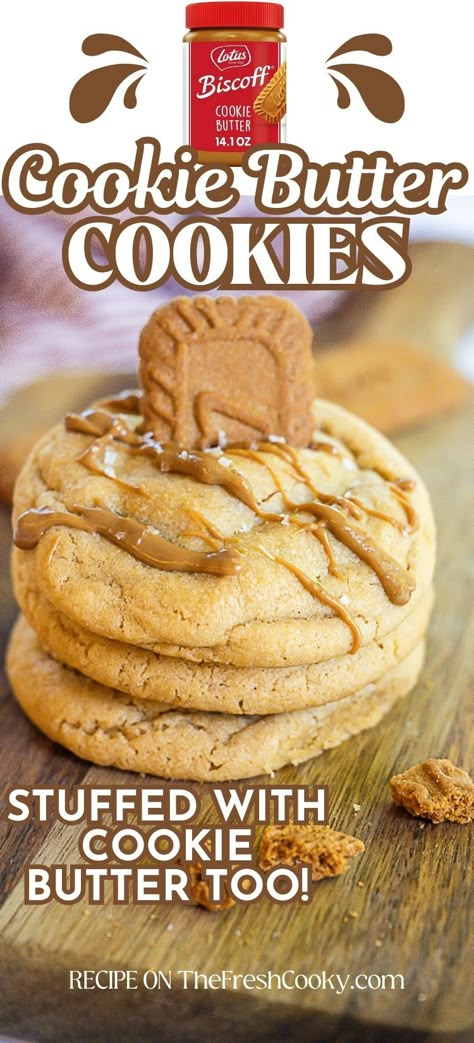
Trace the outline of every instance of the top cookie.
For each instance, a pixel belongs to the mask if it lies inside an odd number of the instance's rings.
[[[25,466],[15,489],[15,519],[32,510],[18,523],[16,557],[27,555],[33,581],[57,609],[96,634],[190,659],[253,666],[289,666],[321,661],[345,654],[393,630],[408,616],[430,585],[434,561],[434,525],[427,492],[412,466],[379,433],[343,410],[319,399],[314,406],[313,447],[296,449],[279,440],[197,452],[164,446],[140,434],[140,396],[131,396],[103,404],[54,428],[38,445]]]
[[[234,442],[248,442],[271,435],[284,437],[293,446],[308,446],[313,424],[311,415],[312,381],[311,328],[291,301],[269,296],[262,297],[176,298],[153,314],[140,335],[140,379],[143,387],[142,410],[146,429],[158,439],[177,443],[182,446],[202,448]]]

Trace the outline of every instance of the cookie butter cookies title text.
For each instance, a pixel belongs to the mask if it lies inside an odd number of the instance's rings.
[[[24,213],[57,212],[73,216],[87,209],[87,216],[70,225],[63,246],[63,264],[70,279],[82,289],[101,290],[117,280],[133,290],[154,290],[171,277],[188,289],[311,289],[368,287],[383,289],[403,283],[410,275],[408,252],[410,215],[419,213],[440,214],[446,209],[447,194],[466,185],[469,171],[461,164],[397,164],[388,152],[350,152],[343,163],[317,164],[298,146],[264,145],[247,151],[242,165],[255,201],[234,212],[240,200],[232,167],[197,163],[197,155],[189,146],[178,149],[172,162],[162,161],[160,143],[151,137],[138,139],[133,164],[111,163],[92,170],[80,162],[61,163],[55,150],[45,144],[30,144],[19,149],[8,159],[3,176],[3,194],[11,207]],[[179,214],[183,220],[170,222],[166,215]]]

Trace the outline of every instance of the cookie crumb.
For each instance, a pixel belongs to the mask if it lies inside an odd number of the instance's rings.
[[[426,818],[435,823],[447,821],[462,823],[469,823],[474,818],[474,783],[468,774],[447,759],[429,759],[392,778],[389,783],[392,799],[412,815]]]
[[[267,870],[278,864],[293,866],[309,862],[313,881],[335,876],[345,873],[349,866],[350,860],[364,851],[364,844],[359,840],[349,835],[335,831],[325,826],[305,825],[288,825],[284,826],[268,826],[264,831],[260,848],[258,865],[262,870]]]
[[[358,813],[361,809],[361,805],[356,803],[354,803],[353,806],[354,812]]]
[[[378,948],[382,947],[383,943],[383,941],[379,938],[378,937],[375,941],[375,946]]]
[[[221,911],[230,908],[236,903],[228,891],[225,882],[223,886],[223,896],[221,902],[213,902],[210,898],[209,883],[202,879],[202,867],[201,863],[197,863],[188,865],[189,877],[189,892],[195,904],[211,911]]]

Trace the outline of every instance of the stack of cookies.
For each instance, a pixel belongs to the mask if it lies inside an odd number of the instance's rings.
[[[431,609],[435,535],[430,502],[422,482],[407,460],[378,432],[329,401],[311,401],[311,330],[293,304],[269,296],[250,298],[178,298],[154,314],[140,336],[141,390],[99,402],[53,428],[36,446],[18,480],[15,494],[13,576],[22,613],[11,639],[7,666],[14,692],[28,717],[47,735],[80,756],[100,764],[172,778],[219,781],[249,777],[306,760],[375,724],[415,684],[423,661],[425,634]]]

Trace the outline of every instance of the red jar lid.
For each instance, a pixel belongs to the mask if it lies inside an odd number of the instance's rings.
[[[277,3],[255,2],[244,2],[225,0],[222,2],[207,2],[190,4],[186,8],[186,26],[193,29],[204,28],[273,28],[278,29],[284,26],[284,10],[282,5]]]

